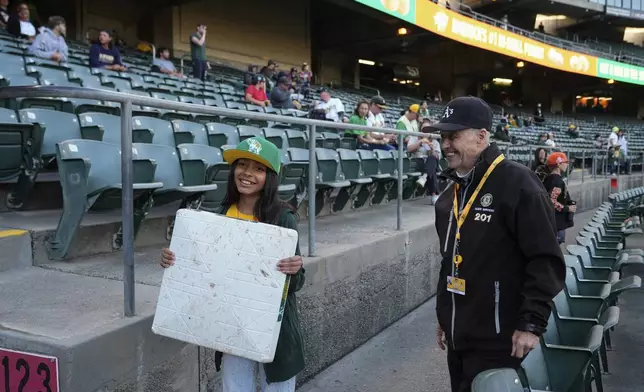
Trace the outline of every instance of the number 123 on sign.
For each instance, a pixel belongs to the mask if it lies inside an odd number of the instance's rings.
[[[0,392],[59,392],[58,373],[58,362],[57,358],[48,356],[23,352],[0,348]]]

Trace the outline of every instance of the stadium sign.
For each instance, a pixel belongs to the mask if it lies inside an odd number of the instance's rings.
[[[602,78],[611,79],[634,84],[644,85],[644,68],[600,58],[598,59],[597,76]]]
[[[584,54],[571,51],[548,45],[530,38],[471,18],[448,9],[429,0],[354,0],[358,2],[413,24],[439,35],[465,44],[562,71],[638,84],[643,84],[641,76],[644,68],[632,66],[607,60]]]

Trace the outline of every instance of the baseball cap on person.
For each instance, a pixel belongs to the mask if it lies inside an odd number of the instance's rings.
[[[375,96],[371,99],[370,103],[376,105],[382,109],[387,109],[386,103],[384,99],[380,96]]]
[[[223,152],[223,157],[226,162],[232,165],[237,160],[243,158],[252,160],[264,164],[265,166],[279,174],[281,163],[281,155],[279,149],[271,142],[261,137],[254,137],[246,139],[240,143],[233,149],[228,149]]]
[[[431,129],[441,132],[454,132],[469,129],[485,129],[491,132],[493,120],[493,112],[487,103],[478,97],[468,96],[453,99],[447,104],[438,123],[432,125]]]
[[[552,152],[548,157],[546,162],[547,166],[556,166],[561,163],[565,163],[569,162],[567,157],[564,153],[560,152]]]
[[[410,111],[414,113],[418,114],[420,107],[420,105],[418,104],[412,104],[411,106],[410,104],[409,111]]]

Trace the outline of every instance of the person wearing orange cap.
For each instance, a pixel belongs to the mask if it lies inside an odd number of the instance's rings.
[[[560,244],[565,242],[565,230],[574,225],[573,220],[573,215],[576,210],[576,203],[572,201],[566,187],[566,184],[562,177],[562,173],[567,171],[568,167],[568,158],[563,152],[553,152],[548,157],[546,163],[551,173],[544,179],[544,185],[555,208],[555,219],[557,230],[557,239]]]

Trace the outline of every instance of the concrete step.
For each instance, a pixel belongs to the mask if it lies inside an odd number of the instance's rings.
[[[19,229],[8,229],[0,228],[0,249],[2,250],[2,254],[0,258],[0,273],[9,270],[19,268],[23,268],[31,266],[33,262],[32,255],[31,237],[28,231]]]
[[[84,218],[71,244],[67,260],[85,258],[95,255],[119,252],[112,247],[114,234],[119,230],[121,219],[121,214],[120,210],[95,213],[87,213]],[[19,211],[0,213],[0,227],[26,230],[30,238],[33,264],[38,265],[50,262],[47,252],[47,244],[54,235],[63,210],[44,210],[42,211]],[[144,221],[136,240],[135,246],[139,248],[154,246],[160,246],[166,243],[166,230],[169,216],[173,216],[178,208],[178,204],[153,208]]]

